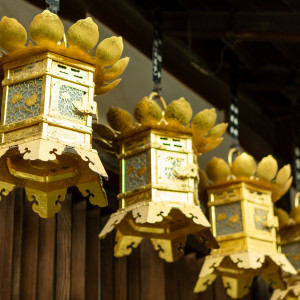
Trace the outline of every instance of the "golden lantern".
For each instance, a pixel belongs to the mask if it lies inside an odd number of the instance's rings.
[[[116,86],[120,80],[112,81],[125,70],[129,58],[119,59],[123,50],[122,37],[113,37],[103,40],[96,49],[96,55],[89,51],[97,45],[99,36],[98,27],[90,18],[80,20],[70,27],[65,38],[63,25],[58,16],[46,10],[34,18],[29,27],[29,33],[32,40],[25,46],[27,38],[26,30],[14,19],[3,17],[0,23],[0,45],[6,52],[2,51],[0,62],[3,89],[0,134],[0,187],[1,195],[7,195],[16,186],[24,186],[28,200],[33,202],[33,210],[44,218],[52,216],[60,210],[68,187],[77,186],[80,192],[89,199],[92,204],[100,206],[108,205],[100,176],[107,177],[106,173],[96,151],[91,147],[92,127],[92,119],[98,110],[93,95],[107,92]]]
[[[279,221],[279,229],[278,233],[279,237],[279,244],[281,248],[282,253],[284,253],[290,262],[295,268],[297,271],[297,276],[292,276],[288,273],[285,278],[287,285],[287,289],[283,290],[275,290],[270,300],[281,300],[286,299],[290,300],[295,299],[295,300],[300,298],[300,213],[299,198],[300,194],[297,192],[295,204],[295,208],[291,211],[290,215],[282,209],[277,208],[275,211],[278,217]]]
[[[173,262],[182,256],[187,234],[192,234],[200,241],[204,240],[209,248],[218,246],[210,230],[210,226],[201,209],[197,198],[199,178],[197,156],[214,148],[222,141],[221,137],[226,130],[227,124],[219,124],[213,127],[216,120],[215,109],[205,110],[197,114],[189,125],[193,113],[190,104],[183,98],[172,101],[168,107],[160,97],[164,111],[154,99],[155,93],[151,93],[150,97],[145,97],[137,103],[134,109],[135,125],[130,114],[122,109],[111,107],[107,114],[108,122],[111,128],[104,125],[98,125],[94,130],[99,136],[94,139],[109,151],[116,153],[120,164],[120,193],[118,197],[120,201],[120,209],[112,215],[98,237],[103,238],[115,228],[117,229],[114,255],[118,257],[131,254],[132,248],[138,247],[143,238],[149,238],[161,258],[169,262]]]
[[[212,251],[210,255],[206,257],[193,292],[202,292],[215,280],[217,276],[221,276],[228,295],[233,298],[239,298],[247,294],[255,276],[261,276],[268,284],[272,284],[273,288],[285,289],[285,284],[282,273],[286,272],[295,275],[295,270],[284,255],[278,252],[276,240],[276,229],[278,225],[278,220],[273,211],[273,203],[281,197],[289,188],[292,182],[290,166],[286,165],[278,172],[277,161],[270,155],[262,159],[257,166],[252,156],[242,152],[232,163],[230,157],[228,165],[223,159],[214,158],[209,162],[206,172],[209,178],[213,183],[206,187],[209,199],[208,203],[213,232],[221,248]],[[233,154],[231,150],[229,157]]]

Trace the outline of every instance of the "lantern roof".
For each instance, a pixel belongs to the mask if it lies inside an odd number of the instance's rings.
[[[193,137],[194,147],[198,155],[211,151],[219,145],[223,140],[222,136],[226,131],[228,123],[220,123],[215,126],[217,116],[214,108],[209,109],[205,109],[199,112],[193,117],[193,111],[190,104],[184,97],[174,100],[167,106],[163,98],[156,93],[152,93],[148,96],[146,96],[136,103],[133,113],[134,119],[129,112],[121,108],[110,107],[107,113],[107,119],[109,126],[102,124],[94,124],[93,127],[95,133],[94,140],[100,144],[105,149],[112,152],[117,153],[118,141],[135,135],[149,129],[158,130],[164,132],[174,132],[180,134],[186,134]],[[160,102],[163,108],[156,102]]]
[[[257,164],[252,156],[244,152],[238,154],[234,160],[232,158],[235,148],[229,152],[228,162],[221,158],[213,157],[208,164],[206,169],[206,173],[202,173],[203,181],[202,179],[201,190],[222,188],[224,186],[242,182],[252,185],[265,190],[270,190],[272,194],[273,203],[278,200],[288,191],[291,186],[293,178],[291,175],[291,168],[289,164],[284,166],[278,171],[278,164],[275,158],[271,155],[266,156]]]
[[[126,68],[129,61],[129,57],[121,58],[123,47],[123,42],[122,37],[113,36],[103,40],[98,45],[99,34],[97,24],[89,17],[78,21],[70,27],[65,35],[63,24],[57,15],[52,13],[48,10],[45,10],[41,13],[34,17],[29,27],[29,33],[30,39],[26,46],[27,38],[27,32],[23,26],[15,19],[4,16],[0,22],[0,47],[6,51],[1,51],[0,64],[1,70],[3,65],[14,61],[46,52],[53,52],[72,59],[92,65],[95,69],[95,94],[103,94],[115,88],[122,79],[117,79],[123,72]]]

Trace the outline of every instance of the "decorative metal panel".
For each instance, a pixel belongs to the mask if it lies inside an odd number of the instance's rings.
[[[144,186],[148,184],[148,152],[144,152],[139,154],[125,159],[125,191],[129,191]]]
[[[60,114],[80,120],[84,120],[85,119],[83,114],[78,110],[74,104],[74,101],[78,102],[81,104],[83,103],[84,97],[86,93],[85,91],[72,87],[65,85],[61,85],[59,88],[58,111]]]
[[[8,91],[7,107],[6,118],[6,123],[9,124],[21,121],[35,117],[40,115],[41,107],[42,84],[43,80],[42,77],[26,81],[9,86]]]
[[[258,208],[254,208],[254,220],[255,228],[259,230],[268,231],[270,231],[270,229],[264,225],[267,220],[267,215],[268,211],[264,209]]]
[[[216,220],[216,228],[217,236],[225,235],[240,232],[244,231],[243,230],[242,216],[241,207],[241,203],[239,202],[235,202],[229,204],[216,206],[215,208]]]
[[[186,179],[182,179],[178,177],[176,171],[177,171],[187,166],[187,155],[185,154],[173,152],[165,151],[158,151],[157,160],[157,174],[158,176],[157,181],[158,183],[169,184],[177,184],[181,185],[187,181]]]
[[[283,252],[291,263],[296,269],[300,269],[300,242],[281,246]]]

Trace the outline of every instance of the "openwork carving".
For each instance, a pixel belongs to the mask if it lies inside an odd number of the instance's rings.
[[[6,123],[10,124],[14,122],[17,122],[32,118],[40,115],[41,109],[41,100],[43,80],[42,78],[38,78],[19,83],[9,86],[8,91],[7,109],[6,116]]]
[[[211,238],[210,225],[200,208],[190,205],[178,206],[173,206],[168,203],[140,202],[120,210],[112,215],[98,236],[103,238],[116,227],[117,229],[115,252],[115,256],[119,257],[130,254],[133,248],[137,247],[143,238],[150,237],[154,248],[158,251],[161,258],[169,262],[177,260],[183,255],[187,233],[194,233],[197,239],[201,236],[200,240],[205,241],[207,245],[214,248],[218,247],[217,243]],[[203,229],[199,233],[199,224]],[[177,231],[179,225],[181,231]]]
[[[63,115],[80,120],[84,120],[85,118],[83,114],[78,110],[74,104],[74,100],[80,103],[83,103],[83,99],[86,94],[86,92],[82,90],[72,87],[65,85],[61,85],[59,89],[58,108],[58,112]]]
[[[216,206],[215,211],[216,209],[216,226],[217,234],[218,236],[241,232],[243,231],[242,215],[240,202],[235,202],[237,203],[232,203],[224,205]]]
[[[51,217],[53,216],[61,210],[61,205],[59,202],[64,200],[67,190],[67,188],[57,190],[49,192],[45,192],[33,189],[27,188],[25,188],[27,197],[29,201],[33,201],[34,202],[32,206],[33,211],[37,213],[40,217],[45,218]]]
[[[255,228],[259,230],[263,230],[267,231],[271,230],[266,226],[265,225],[267,221],[267,217],[268,211],[264,209],[258,208],[254,208],[254,216]]]
[[[125,189],[126,191],[135,189],[145,185],[148,184],[148,152],[144,152],[137,155],[127,158],[126,157],[125,164],[126,173],[125,182]]]
[[[1,182],[0,180],[0,201],[2,200],[2,196],[6,196],[14,189],[15,185],[4,182]]]

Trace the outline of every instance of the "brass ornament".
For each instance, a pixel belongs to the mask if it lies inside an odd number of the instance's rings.
[[[57,15],[46,10],[34,18],[29,27],[31,41],[25,46],[27,35],[26,30],[15,20],[4,17],[0,22],[0,46],[7,52],[1,51],[0,64],[3,90],[0,132],[0,198],[7,195],[16,186],[24,186],[28,200],[32,202],[32,210],[44,218],[51,217],[61,209],[68,187],[75,186],[93,205],[106,206],[107,201],[101,178],[107,175],[96,151],[91,147],[92,135],[92,120],[97,111],[97,104],[94,100],[94,95],[107,92],[117,85],[120,80],[115,80],[126,68],[129,58],[120,58],[123,48],[122,37],[112,37],[99,44],[98,48],[115,59],[103,63],[93,52],[86,53],[98,43],[99,34],[97,25],[89,18],[79,21],[71,27],[65,41],[62,41],[64,34],[64,26]],[[91,33],[87,38],[86,32]],[[117,50],[114,42],[117,41]]]
[[[176,261],[183,255],[187,234],[193,234],[197,240],[206,242],[207,248],[217,248],[218,246],[210,230],[210,225],[200,207],[198,200],[199,168],[197,164],[197,156],[202,154],[197,148],[196,141],[196,132],[187,123],[191,118],[190,105],[183,99],[172,101],[168,118],[163,117],[168,108],[163,98],[159,97],[163,110],[157,102],[157,94],[153,93],[148,97],[144,97],[134,108],[134,116],[137,122],[133,124],[133,119],[129,113],[119,108],[111,108],[106,116],[111,127],[100,124],[94,126],[94,138],[105,150],[117,155],[120,163],[121,190],[119,195],[120,207],[118,211],[111,216],[99,235],[102,239],[116,228],[116,242],[113,254],[118,257],[130,254],[132,250],[140,244],[143,238],[149,238],[160,257],[168,262]],[[201,138],[205,141],[202,146],[214,144],[216,139],[221,139],[218,134],[215,139],[206,140],[209,128],[201,131]],[[177,111],[182,106],[188,110]]]
[[[277,201],[286,191],[285,187],[291,182],[290,172],[280,183],[276,180],[280,171],[277,174],[277,163],[273,157],[264,158],[257,166],[253,158],[246,153],[240,154],[232,162],[232,157],[235,150],[229,152],[228,164],[223,159],[213,158],[207,166],[207,174],[212,183],[200,187],[202,190],[207,192],[209,198],[208,203],[213,233],[221,248],[212,250],[211,254],[205,258],[194,292],[202,292],[220,275],[227,294],[234,299],[242,297],[248,293],[255,276],[260,276],[275,289],[286,289],[283,273],[296,274],[295,270],[285,255],[280,253],[277,248],[276,231],[278,220],[273,211],[273,202]]]
[[[295,206],[290,214],[281,209],[276,209],[275,211],[279,219],[278,243],[282,251],[297,271],[296,276],[291,276],[290,274],[286,274],[285,279],[287,286],[284,290],[275,290],[272,295],[271,300],[281,300],[285,299],[290,300],[294,299],[296,300],[300,298],[300,210],[299,201],[300,193],[298,192],[295,197]]]

